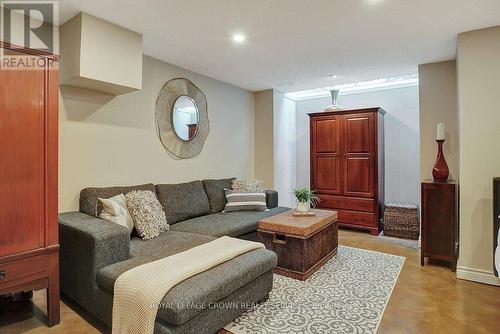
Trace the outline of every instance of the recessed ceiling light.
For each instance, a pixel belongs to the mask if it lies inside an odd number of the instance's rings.
[[[329,78],[334,79],[336,79],[338,76],[334,74],[330,74],[329,77]]]
[[[239,34],[234,34],[233,37],[233,41],[238,42],[236,43],[241,43],[245,41],[246,37],[242,34],[238,33]]]

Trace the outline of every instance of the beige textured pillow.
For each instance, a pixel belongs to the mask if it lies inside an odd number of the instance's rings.
[[[126,194],[127,207],[134,222],[135,227],[142,239],[146,240],[154,238],[164,232],[169,230],[169,226],[166,219],[165,213],[161,205],[153,192],[149,191],[132,191]]]
[[[260,192],[265,191],[262,181],[258,180],[248,180],[236,179],[232,181],[232,189],[236,192]]]
[[[132,233],[134,226],[132,218],[127,208],[126,203],[126,198],[122,193],[113,197],[107,199],[99,198],[97,199],[102,203],[103,209],[99,215],[100,218],[104,219],[123,226],[127,227],[130,233]]]

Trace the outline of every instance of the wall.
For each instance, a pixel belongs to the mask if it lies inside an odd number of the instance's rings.
[[[296,105],[294,101],[289,99],[282,93],[274,90],[273,99],[274,138],[274,159],[275,163],[274,168],[274,189],[279,192],[279,206],[295,207],[295,197],[293,191],[295,189],[296,177],[296,138],[295,134],[296,130]]]
[[[61,87],[60,111],[59,204],[60,212],[78,210],[78,195],[82,188],[92,186],[130,185],[148,182],[159,183],[163,182],[174,183],[206,178],[239,177],[254,178],[254,108],[253,93],[145,56],[143,60],[143,90],[115,97],[77,88]],[[157,94],[165,82],[176,77],[185,77],[193,81],[207,96],[210,125],[210,132],[200,155],[194,159],[174,160],[167,153],[158,139],[155,125],[154,110]]]
[[[500,156],[498,146],[500,142],[500,106],[498,102],[500,87],[500,26],[496,27],[459,34],[457,54],[457,70],[460,142],[459,148],[460,210],[460,254],[457,272],[457,277],[494,284],[500,285],[500,280],[493,277],[493,237],[492,178],[500,175]]]
[[[340,96],[338,103],[344,108],[355,108],[381,106],[387,113],[385,117],[385,202],[395,201],[399,202],[420,203],[419,176],[419,142],[418,101],[418,86],[408,87]],[[309,186],[309,119],[307,113],[320,111],[332,103],[330,98],[320,98],[307,100],[297,101],[296,137],[297,143],[297,187]]]
[[[442,122],[446,124],[446,140],[443,146],[443,149],[450,172],[449,179],[457,179],[458,175],[458,143],[457,120],[458,120],[457,99],[456,62],[454,60],[450,61],[419,65],[419,93],[420,115],[420,180],[432,179],[432,169],[436,160],[437,150],[437,145],[435,141],[437,123]]]
[[[274,189],[274,141],[273,102],[273,96],[274,92],[271,88],[270,90],[255,92],[254,96],[255,102],[255,177],[263,182],[267,189]]]

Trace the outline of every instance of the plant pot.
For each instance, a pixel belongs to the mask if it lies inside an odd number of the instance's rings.
[[[301,213],[305,213],[309,212],[310,208],[310,203],[308,202],[303,202],[297,201],[297,209],[296,207],[297,212]]]

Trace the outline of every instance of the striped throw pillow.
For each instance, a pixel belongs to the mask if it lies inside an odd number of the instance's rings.
[[[240,192],[232,190],[225,189],[225,193],[227,202],[225,208],[223,212],[246,211],[263,211],[267,210],[266,201],[266,195],[264,191],[260,192]]]

